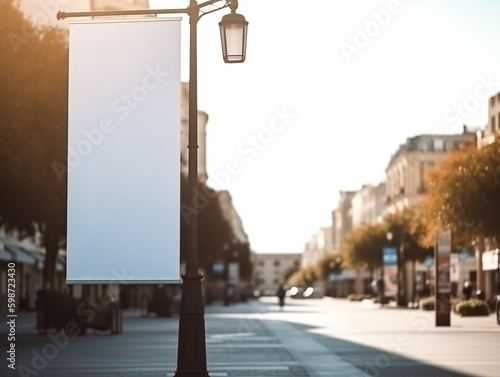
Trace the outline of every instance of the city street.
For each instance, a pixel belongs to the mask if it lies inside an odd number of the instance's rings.
[[[464,318],[452,314],[452,327],[437,329],[434,325],[434,312],[394,308],[330,298],[305,300],[288,299],[283,312],[279,311],[274,296],[251,302],[238,304],[227,307],[217,304],[207,307],[206,324],[208,369],[212,377],[319,376],[341,376],[345,377],[378,376],[400,377],[405,376],[475,376],[488,377],[498,376],[500,365],[498,350],[500,333],[493,316]],[[90,331],[87,335],[69,338],[37,335],[34,326],[34,313],[20,314],[18,318],[16,340],[16,372],[6,369],[6,361],[4,357],[1,376],[96,376],[172,376],[176,366],[178,317],[167,318],[141,317],[139,311],[129,311],[124,314],[124,334],[118,335]],[[2,321],[2,338],[6,338],[6,321]]]

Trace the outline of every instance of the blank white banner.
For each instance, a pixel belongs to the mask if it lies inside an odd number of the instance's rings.
[[[67,284],[121,283],[178,283],[180,279],[179,233],[180,229],[180,53],[181,27],[180,18],[139,19],[76,21],[69,25],[68,201],[67,246]]]

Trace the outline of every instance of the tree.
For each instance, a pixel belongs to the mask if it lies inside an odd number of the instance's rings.
[[[288,278],[287,283],[293,286],[308,286],[312,285],[317,281],[321,279],[321,270],[320,272],[319,267],[316,263],[300,269],[294,273]]]
[[[405,260],[416,261],[422,261],[428,256],[433,255],[433,245],[423,245],[422,240],[426,234],[426,227],[422,217],[415,209],[406,208],[405,210],[391,214],[387,214],[384,218],[384,226],[387,232],[391,232],[393,236],[391,244],[404,247],[404,256]],[[385,243],[387,247],[388,242],[386,239]]]
[[[464,150],[452,152],[440,166],[430,171],[427,179],[429,187],[429,191],[423,206],[423,210],[429,222],[427,244],[433,242],[437,229],[444,228],[450,229],[453,235],[452,240],[457,239],[463,243],[478,235],[500,239],[500,143],[498,139],[493,143],[478,150],[472,146]]]
[[[0,218],[3,226],[20,230],[32,234],[37,226],[42,231],[46,253],[44,268],[44,288],[53,287],[55,265],[60,243],[65,238],[66,228],[66,174],[60,170],[54,170],[55,163],[63,166],[66,159],[68,58],[66,38],[62,30],[52,27],[37,27],[24,18],[23,14],[14,4],[12,0],[0,0],[0,50],[2,54],[0,61],[0,85],[3,89],[0,95],[0,182]]]
[[[405,259],[413,261],[424,260],[426,256],[432,255],[433,251],[432,247],[422,245],[421,241],[425,234],[426,229],[420,215],[415,211],[411,209],[406,210],[386,215],[381,223],[364,223],[348,232],[344,238],[340,248],[340,252],[348,266],[354,268],[365,268],[372,271],[382,266],[382,254],[383,248],[392,245],[397,245],[398,248],[404,245],[405,255]],[[391,232],[393,238],[389,241],[387,238],[387,232]]]
[[[298,266],[291,266],[284,271],[282,279],[285,283],[286,282],[290,279],[290,277],[296,273],[300,270],[300,267]]]
[[[236,244],[235,248],[238,252],[239,273],[241,280],[246,281],[250,281],[252,277],[253,271],[253,264],[251,258],[251,252],[250,245],[247,241],[247,243],[240,243]]]
[[[387,245],[386,235],[387,231],[384,224],[375,223],[373,224],[363,224],[353,229],[347,233],[343,240],[340,248],[340,252],[348,266],[354,268],[366,268],[369,270],[373,270],[379,267],[382,262],[382,248]]]
[[[218,198],[218,192],[200,182],[195,190],[193,203],[189,203],[189,189],[188,178],[182,174],[181,179],[181,214],[180,218],[181,256],[181,262],[185,262],[187,259],[189,243],[189,224],[194,214],[198,214],[198,262],[200,267],[206,271],[210,271],[213,262],[218,259],[226,259],[224,248],[225,245],[231,245],[233,238],[231,224],[224,218]]]
[[[339,255],[333,254],[328,254],[323,256],[316,262],[317,270],[319,273],[319,278],[323,280],[328,279],[331,273],[340,273],[344,266],[344,262],[343,258]]]

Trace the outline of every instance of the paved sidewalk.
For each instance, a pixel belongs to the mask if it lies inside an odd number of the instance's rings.
[[[17,320],[16,333],[16,372],[6,368],[6,360],[1,361],[0,376],[89,377],[146,377],[173,376],[176,368],[178,325],[178,317],[167,318],[141,317],[140,312],[135,310],[124,313],[124,333],[120,335],[111,335],[105,332],[90,331],[84,336],[71,337],[66,340],[62,337],[39,335],[35,328],[35,313],[20,313]],[[254,301],[227,306],[215,304],[206,307],[206,322],[207,363],[210,376],[215,377],[312,377],[317,375],[311,373],[282,340],[281,335],[277,336],[275,324],[264,324],[269,306]],[[6,328],[4,324],[0,327],[1,337],[6,337]]]
[[[263,301],[253,301],[247,304],[239,304],[232,307],[228,307],[226,310],[233,313],[244,312],[250,312],[243,321],[256,320],[270,336],[273,341],[278,347],[282,348],[282,352],[290,356],[283,360],[283,368],[288,368],[288,371],[283,371],[283,374],[268,374],[270,375],[324,377],[360,377],[369,376],[356,367],[342,359],[340,356],[334,354],[328,349],[291,324],[285,321],[275,319],[275,315],[280,313],[278,306],[270,304],[269,300]],[[221,311],[215,306],[207,311],[207,318],[211,318],[210,310]],[[264,374],[256,374],[255,376],[267,376]],[[240,324],[241,328],[248,327]],[[241,318],[245,318],[244,314]]]

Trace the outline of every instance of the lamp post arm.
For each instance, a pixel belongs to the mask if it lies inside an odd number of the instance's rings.
[[[217,8],[206,12],[202,12],[197,19],[198,22],[203,16],[204,16],[208,14],[213,13],[222,9],[224,9],[230,7],[230,6],[227,2],[226,4]],[[216,0],[211,3],[213,3],[221,0]],[[203,8],[201,6],[197,8],[199,9]]]
[[[67,18],[82,17],[95,17],[118,16],[124,16],[147,15],[170,14],[180,14],[189,12],[189,8],[179,8],[177,9],[154,9],[132,10],[121,10],[99,11],[77,12],[72,12],[58,11],[57,16],[57,20],[62,20]]]
[[[57,20],[62,20],[67,18],[86,17],[96,17],[119,16],[150,15],[156,16],[159,14],[191,14],[191,12],[198,12],[203,8],[214,4],[218,2],[225,1],[225,5],[211,11],[203,13],[202,16],[224,8],[230,7],[234,11],[238,5],[238,0],[208,0],[202,3],[190,5],[188,8],[159,9],[124,10],[110,10],[96,11],[74,12],[57,11]]]

